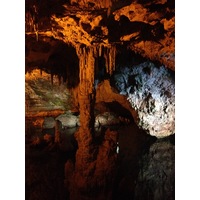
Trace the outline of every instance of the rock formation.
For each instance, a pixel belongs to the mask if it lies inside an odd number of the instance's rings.
[[[81,140],[84,142],[80,142],[80,138],[77,138],[79,146],[78,150],[76,154],[76,160],[75,169],[66,176],[72,177],[71,181],[67,181],[69,185],[70,195],[70,199],[78,200],[83,198],[88,197],[88,199],[99,199],[97,200],[106,199],[112,199],[112,192],[114,185],[114,178],[116,173],[117,151],[117,138],[118,140],[117,132],[107,129],[104,136],[103,140],[100,145],[96,146],[84,133],[85,137]],[[77,132],[77,137],[83,133]],[[66,170],[69,171],[68,167]]]
[[[174,1],[157,0],[150,2],[143,0],[132,1],[114,0],[72,0],[40,1],[28,0],[26,3],[26,73],[30,72],[34,69],[39,69],[49,74],[53,86],[55,75],[58,79],[58,86],[66,82],[66,86],[69,90],[74,98],[74,106],[80,113],[80,126],[76,134],[76,139],[78,143],[78,149],[76,153],[76,159],[72,179],[70,186],[70,195],[72,200],[81,198],[82,193],[89,192],[88,188],[101,188],[105,185],[112,183],[112,179],[115,162],[115,156],[117,141],[117,133],[111,131],[107,131],[100,146],[95,143],[94,130],[95,117],[94,112],[95,102],[117,102],[124,108],[130,112],[135,121],[152,135],[159,137],[167,136],[174,133],[174,85],[168,80],[161,80],[167,76],[164,67],[175,71],[174,60]],[[116,59],[121,56],[119,50],[122,46],[125,49],[140,55],[145,58],[163,65],[159,70],[154,66],[142,66],[131,68],[132,72],[115,75],[118,91],[113,88],[110,83],[112,74],[119,69],[119,62],[124,59]],[[126,84],[128,79],[133,83]],[[31,93],[31,87],[28,92]],[[68,109],[73,108],[70,105]],[[109,194],[106,194],[109,200]]]
[[[113,83],[115,87],[121,95],[127,96],[128,100],[131,104],[133,108],[137,111],[138,115],[138,125],[143,129],[147,131],[150,135],[155,136],[159,138],[165,137],[175,133],[175,91],[174,78],[170,73],[164,66],[156,67],[153,63],[149,62],[145,62],[138,65],[133,66],[129,67],[125,67],[120,70],[113,75]]]

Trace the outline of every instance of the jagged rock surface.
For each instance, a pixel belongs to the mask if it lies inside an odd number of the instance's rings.
[[[105,80],[99,84],[96,90],[96,101],[97,103],[102,102],[117,102],[121,105],[128,111],[130,112],[134,120],[135,119],[137,122],[137,114],[135,110],[133,109],[125,96],[118,94],[118,92],[111,87],[110,82],[109,80]]]
[[[112,185],[113,181],[113,174],[116,158],[116,142],[117,134],[106,132],[103,143],[98,148],[94,146],[93,133],[94,128],[95,80],[95,76],[98,72],[97,61],[100,57],[105,62],[105,66],[107,77],[111,75],[115,69],[115,58],[117,50],[117,45],[126,44],[124,48],[129,48],[145,57],[158,61],[164,64],[168,67],[174,70],[174,7],[171,1],[158,0],[149,3],[143,0],[131,1],[113,0],[105,1],[83,0],[79,1],[75,0],[67,1],[63,0],[49,1],[39,1],[29,0],[27,4],[26,13],[26,37],[37,43],[41,41],[48,43],[47,38],[53,38],[54,41],[61,41],[66,44],[70,44],[75,50],[78,57],[75,63],[71,63],[70,60],[74,60],[67,51],[66,59],[68,56],[70,61],[65,63],[49,62],[53,52],[49,51],[39,57],[31,50],[26,56],[26,63],[27,69],[34,68],[40,68],[40,64],[46,64],[51,65],[50,70],[51,77],[55,74],[61,78],[63,74],[63,69],[67,63],[70,69],[74,69],[78,62],[79,67],[74,72],[64,79],[79,80],[71,87],[74,92],[77,88],[77,103],[80,113],[80,127],[76,133],[76,139],[78,143],[78,149],[76,153],[76,161],[72,178],[70,199],[79,200],[83,193],[89,193],[93,190],[94,195],[97,190],[102,191],[107,186]],[[130,111],[133,117],[137,118],[135,111],[130,105],[125,96],[120,95],[112,91],[109,81],[105,80],[102,84],[98,85],[96,89],[96,100],[110,102],[114,100],[123,105],[126,109]],[[149,97],[144,96],[149,98],[144,104],[145,115],[150,113],[146,109],[150,109],[149,102],[157,102]],[[34,45],[31,42],[27,44],[27,50],[29,45]],[[59,74],[59,68],[61,68],[62,75]],[[144,120],[145,116],[139,116]],[[59,60],[59,55],[55,60]],[[43,66],[48,69],[49,66]],[[139,110],[140,106],[135,108]],[[110,199],[110,193],[107,198]],[[65,55],[63,60],[65,61]]]
[[[145,62],[137,66],[122,68],[120,73],[116,73],[113,77],[115,86],[122,95],[126,95],[133,108],[138,111],[138,125],[143,129],[147,131],[150,135],[155,136],[159,138],[165,137],[175,133],[175,89],[174,80],[172,76],[168,70],[164,66],[156,67],[153,63],[149,62]]]
[[[26,2],[27,6],[26,13],[26,37],[34,37],[36,43],[41,40],[45,42],[47,38],[53,38],[57,40],[72,44],[75,47],[80,44],[84,44],[88,46],[92,46],[96,44],[104,46],[108,46],[112,43],[126,43],[131,50],[140,54],[145,57],[159,62],[174,70],[175,68],[175,52],[174,48],[175,44],[174,40],[175,36],[174,32],[175,24],[175,6],[173,0],[165,1],[161,0],[148,2],[143,0],[134,1],[108,0],[110,1],[82,0],[81,1],[73,0],[67,2],[60,0],[56,0],[56,5],[52,6],[53,2],[43,1],[37,3],[31,0]],[[27,58],[27,62],[31,60]],[[29,65],[30,62],[25,63]]]
[[[174,62],[174,28],[175,10],[173,1],[160,0],[149,2],[141,0],[124,2],[119,0],[117,1],[86,1],[88,0],[78,1],[75,0],[67,1],[58,0],[54,10],[50,8],[53,3],[44,1],[37,3],[31,0],[27,2],[26,17],[26,40],[28,41],[26,46],[28,50],[26,57],[26,66],[30,67],[34,65],[38,67],[39,63],[47,62],[52,55],[53,51],[47,49],[50,47],[55,47],[58,41],[63,43],[72,45],[76,50],[79,60],[79,65],[80,69],[75,70],[78,72],[73,76],[81,80],[73,88],[77,87],[79,92],[83,91],[80,87],[85,87],[89,94],[94,95],[94,91],[95,74],[100,72],[97,69],[97,59],[100,57],[104,59],[107,74],[111,75],[115,69],[115,59],[118,45],[124,44],[124,48],[128,48],[132,51],[137,53],[149,59],[163,63],[167,68],[175,69]],[[140,125],[150,132],[151,135],[155,135],[162,137],[173,133],[173,127],[168,127],[173,123],[174,117],[169,118],[169,112],[173,112],[173,101],[172,106],[168,111],[163,107],[166,111],[168,122],[166,122],[166,118],[163,119],[162,125],[166,131],[161,130],[157,127],[151,131],[147,124],[150,123],[152,127],[156,122],[147,122],[144,116],[140,116],[141,120]],[[33,55],[36,49],[42,51],[44,55],[40,56]],[[79,95],[77,102],[81,105],[80,101],[81,95]],[[159,106],[159,101],[156,101],[156,110]],[[53,68],[57,68],[61,65],[57,64]],[[69,63],[70,67],[74,66],[74,63]],[[160,117],[157,109],[155,114]],[[149,101],[154,102],[149,95]],[[41,47],[38,46],[37,43],[41,43]],[[157,118],[159,124],[162,121]],[[121,81],[123,81],[123,77],[120,77]],[[143,105],[143,107],[148,107],[148,105]],[[147,118],[152,118],[148,114]],[[28,47],[34,46],[35,49]],[[49,18],[49,23],[43,23],[48,21]],[[90,64],[90,67],[85,66]],[[83,107],[87,109],[85,105]],[[138,106],[136,109],[139,110]]]

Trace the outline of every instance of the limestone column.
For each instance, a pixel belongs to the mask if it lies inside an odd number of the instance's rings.
[[[80,116],[80,129],[76,132],[75,136],[78,143],[78,149],[76,154],[75,173],[74,171],[73,182],[71,186],[75,189],[70,190],[71,194],[70,193],[70,198],[74,200],[78,196],[77,191],[81,191],[88,187],[88,178],[92,176],[92,172],[95,166],[94,162],[95,158],[95,149],[92,142],[93,138],[94,118],[94,110],[95,96],[94,79],[95,63],[94,48],[90,47],[85,47],[80,47],[77,51],[79,58],[79,70],[80,68],[79,75],[80,79],[78,91],[78,97]]]
[[[77,96],[79,105],[80,117],[80,127],[76,133],[75,136],[78,143],[78,149],[76,153],[75,167],[72,177],[71,175],[70,189],[70,200],[78,200],[83,199],[83,195],[88,195],[92,193],[96,195],[96,191],[100,191],[101,188],[102,194],[100,196],[95,196],[95,199],[101,198],[102,196],[106,195],[110,196],[109,192],[104,190],[110,185],[112,185],[112,182],[116,157],[116,151],[115,147],[117,143],[117,133],[108,131],[101,145],[95,145],[95,142],[93,141],[94,127],[95,118],[94,117],[95,91],[95,59],[102,53],[100,47],[96,46],[92,46],[88,47],[81,45],[76,49],[79,59],[79,80],[78,92]],[[113,49],[104,52],[107,59],[107,72],[111,73],[113,68],[114,62],[113,54],[115,53]],[[93,197],[89,199],[94,199],[94,196]]]

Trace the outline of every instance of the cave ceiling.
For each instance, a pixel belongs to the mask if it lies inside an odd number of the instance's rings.
[[[41,1],[37,0],[25,0],[25,26],[26,66],[32,66],[40,65],[48,60],[48,57],[62,44],[68,44],[76,49],[82,45],[91,46],[106,47],[124,45],[128,49],[152,61],[156,61],[175,71],[175,4],[174,0],[154,0],[150,1],[144,0],[129,0],[125,1],[121,0],[45,0]]]

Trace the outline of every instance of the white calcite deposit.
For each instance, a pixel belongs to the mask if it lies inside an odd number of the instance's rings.
[[[144,63],[131,67],[123,68],[120,73],[114,75],[115,85],[121,94],[126,95],[128,100],[133,108],[137,111],[138,115],[138,124],[142,129],[146,130],[149,134],[158,138],[166,137],[175,133],[175,86],[174,79],[168,69],[163,66],[157,68],[152,62],[144,62]]]

